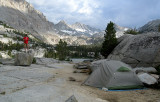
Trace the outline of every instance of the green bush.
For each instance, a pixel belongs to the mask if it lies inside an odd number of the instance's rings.
[[[33,58],[32,64],[35,64],[36,62],[36,58]]]
[[[55,53],[54,52],[49,50],[50,51],[46,51],[45,53],[45,57],[48,58],[55,58]]]
[[[11,50],[9,50],[8,53],[8,55],[12,57]]]
[[[68,57],[64,60],[66,61],[70,61],[70,58]]]
[[[0,43],[0,50],[6,51],[7,50],[13,50],[14,49],[18,51],[24,47],[24,45],[22,44],[16,43],[18,44],[14,43],[16,44],[9,43],[11,44],[5,44],[1,42]]]
[[[158,76],[159,75],[160,75],[160,66],[156,68]]]
[[[15,55],[10,56],[13,58],[15,58]]]
[[[6,24],[4,24],[2,25],[6,28],[10,28],[12,29],[14,28]]]
[[[134,28],[135,29],[130,29],[124,32],[124,34],[130,34],[135,35],[140,33]]]
[[[18,35],[25,36],[25,33],[14,30],[13,29],[13,33],[17,34]]]
[[[2,55],[0,53],[0,58],[2,58]]]
[[[0,24],[3,24],[2,20],[1,22],[0,20]]]
[[[158,32],[160,32],[160,23],[158,27]]]
[[[8,37],[7,34],[3,34],[3,37]]]

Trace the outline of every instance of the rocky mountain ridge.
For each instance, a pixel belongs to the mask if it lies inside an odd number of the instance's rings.
[[[34,9],[34,7],[30,4],[24,0],[0,0],[0,21],[2,21],[8,24],[14,28],[20,30],[25,31],[29,31],[34,34],[34,35],[40,39],[45,40],[42,36],[40,36],[38,35],[47,31],[52,31],[54,30],[53,26],[54,24],[48,21],[47,20],[45,16],[40,12]]]
[[[148,23],[141,27],[139,29],[140,32],[159,32],[160,27],[159,29],[160,25],[160,19],[156,19],[156,20],[149,21]]]
[[[98,41],[102,41],[105,32],[100,30],[81,23],[77,22],[73,24],[68,24],[64,21],[61,21],[57,24],[55,24],[47,20],[45,16],[39,11],[35,9],[34,8],[33,6],[24,0],[0,0],[0,21],[2,21],[16,29],[20,30],[21,31],[27,31],[31,33],[37,38],[46,43],[53,44],[53,45],[59,43],[57,42],[61,39],[65,41],[70,45],[83,45],[92,44]],[[118,37],[122,36],[125,30],[129,28],[127,28],[121,27],[117,25],[115,26],[117,33],[116,31],[116,36]]]
[[[97,33],[102,32],[100,29],[97,29],[84,24],[82,24],[78,22],[75,23],[70,25],[71,24],[67,24],[64,20],[61,20],[59,23],[55,24],[55,28],[60,31],[64,33],[66,33],[70,35],[77,36],[85,36],[90,37]]]
[[[55,24],[51,22],[49,22],[43,14],[35,9],[34,8],[33,6],[24,0],[0,0],[0,21],[2,21],[16,29],[23,31],[27,31],[31,33],[37,38],[46,43],[53,44],[57,44],[60,39],[64,40],[68,43],[72,45],[82,45],[91,44],[93,43],[89,40],[92,39],[84,35],[88,33],[84,33],[79,32],[67,25],[65,26],[68,26],[67,30],[65,29],[60,29],[64,27],[57,26],[62,24]],[[73,31],[73,33],[68,31],[68,29],[72,31]]]

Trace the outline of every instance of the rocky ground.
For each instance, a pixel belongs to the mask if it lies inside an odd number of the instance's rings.
[[[70,96],[74,95],[78,101],[79,102],[158,102],[159,99],[160,101],[160,90],[154,89],[149,89],[133,91],[122,91],[118,92],[108,91],[104,91],[100,89],[82,85],[83,81],[89,76],[85,73],[73,73],[74,70],[73,65],[75,64],[65,63],[54,63],[49,66],[43,65],[32,64],[30,67],[25,66],[27,67],[8,65],[0,65],[0,102],[65,102]]]

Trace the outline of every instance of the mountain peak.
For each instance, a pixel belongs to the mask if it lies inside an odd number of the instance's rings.
[[[81,22],[77,22],[72,25],[85,25],[80,23]]]
[[[158,28],[160,24],[160,19],[156,19],[156,20],[149,21],[148,23],[141,27],[139,29],[140,32],[158,32]]]
[[[57,24],[68,24],[63,20],[62,20]]]

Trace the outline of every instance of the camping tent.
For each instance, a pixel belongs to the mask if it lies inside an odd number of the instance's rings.
[[[92,62],[91,68],[93,72],[92,73],[84,83],[85,85],[89,85],[90,86],[102,88],[103,87],[110,89],[130,89],[139,88],[143,86],[143,85],[140,80],[139,80],[137,76],[130,66],[120,61],[110,60],[104,59],[106,60],[103,60]]]

